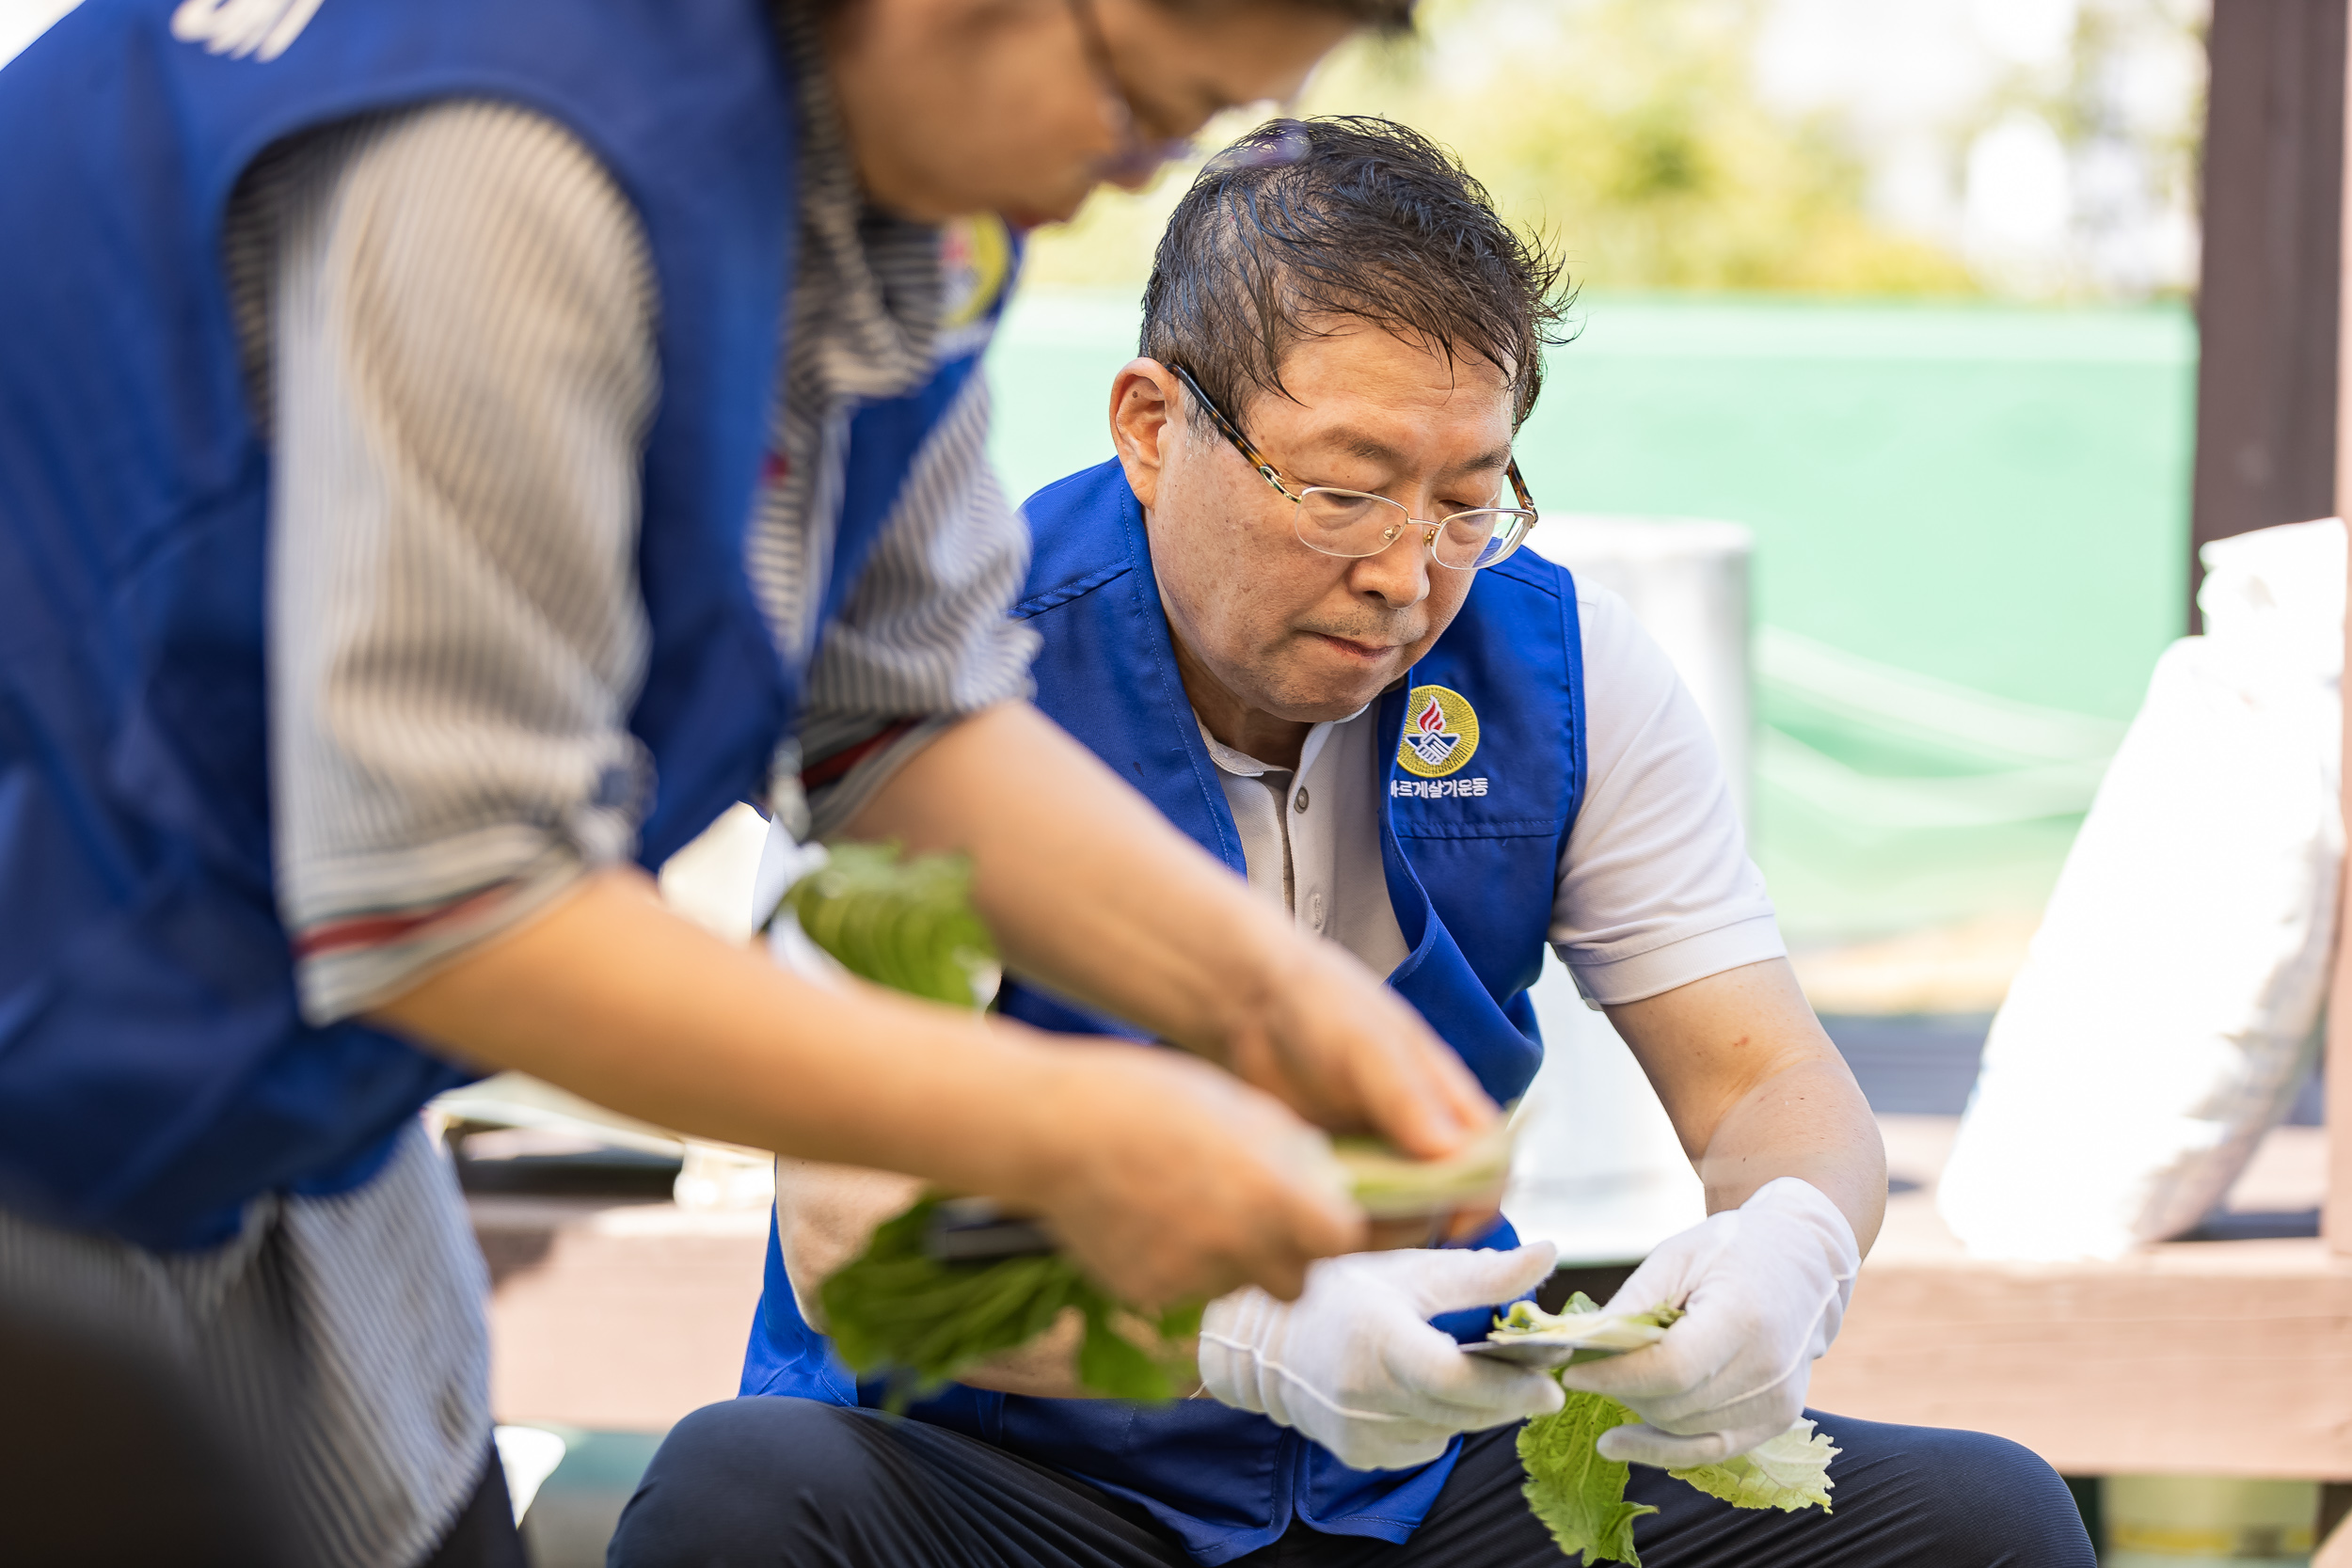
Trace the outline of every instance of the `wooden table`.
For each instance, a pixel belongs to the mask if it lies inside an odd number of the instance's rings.
[[[1993,1264],[1967,1258],[1933,1212],[1934,1180],[1948,1152],[1956,1118],[1883,1117],[1895,1184],[1884,1231],[1860,1274],[1843,1333],[1815,1372],[1811,1399],[1818,1407],[1865,1418],[1987,1430],[2027,1445],[2068,1474],[2183,1473],[2352,1481],[2352,1261],[2316,1239],[2171,1243],[2111,1263]],[[2283,1128],[2272,1132],[2231,1198],[2237,1211],[2293,1212],[2318,1209],[2327,1185],[2327,1140],[2321,1129]]]
[[[1860,1276],[1842,1335],[1812,1385],[1817,1406],[1858,1418],[1989,1430],[2026,1444],[2070,1474],[2176,1472],[2352,1480],[2352,1262],[2314,1239],[2172,1243],[2112,1264],[1989,1264],[1966,1258],[1933,1213],[1933,1183],[1951,1144],[1951,1117],[1883,1117],[1896,1184],[1884,1232]],[[493,1395],[498,1417],[610,1430],[661,1431],[691,1408],[732,1395],[762,1277],[766,1212],[689,1212],[668,1203],[476,1196],[471,1210],[492,1273]],[[2238,1210],[2294,1211],[2315,1208],[2326,1184],[2326,1137],[2319,1129],[2274,1132],[2232,1199]]]

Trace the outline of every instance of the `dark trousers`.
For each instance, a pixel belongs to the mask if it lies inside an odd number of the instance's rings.
[[[1190,1559],[1138,1509],[1060,1474],[945,1429],[799,1399],[748,1398],[699,1410],[672,1431],[622,1518],[607,1560],[619,1568],[1191,1568]],[[1644,1568],[2096,1568],[2093,1551],[2066,1486],[2045,1463],[2017,1445],[1984,1434],[1819,1417],[1843,1450],[1833,1463],[1834,1513],[1737,1511],[1656,1470],[1634,1466],[1628,1497],[1661,1510],[1634,1526]],[[1566,1560],[1527,1509],[1512,1428],[1469,1435],[1460,1461],[1422,1526],[1403,1544],[1317,1533],[1300,1524],[1233,1568],[1562,1568]]]

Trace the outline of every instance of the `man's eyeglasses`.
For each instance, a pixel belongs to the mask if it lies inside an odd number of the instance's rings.
[[[1113,183],[1136,184],[1164,164],[1188,156],[1194,145],[1188,136],[1146,138],[1135,100],[1120,77],[1092,0],[1068,0],[1086,55],[1118,119],[1121,149],[1099,167],[1100,177]]]
[[[1513,508],[1483,507],[1456,510],[1435,521],[1413,518],[1406,507],[1387,498],[1364,492],[1317,485],[1294,493],[1283,484],[1273,467],[1201,389],[1191,372],[1182,365],[1169,366],[1232,444],[1278,494],[1294,503],[1294,531],[1300,542],[1318,552],[1341,558],[1362,558],[1380,554],[1411,527],[1419,527],[1434,561],[1456,570],[1492,566],[1515,552],[1539,518],[1514,459],[1507,465],[1506,477],[1519,506]]]

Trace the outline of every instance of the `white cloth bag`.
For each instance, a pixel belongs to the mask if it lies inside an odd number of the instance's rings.
[[[2332,941],[2344,837],[2339,788],[2345,552],[2343,524],[2334,519],[2263,530],[2204,546],[2206,636],[2182,639],[2161,657],[2142,707],[2103,781],[2020,973],[1992,1027],[1977,1085],[1938,1193],[1943,1218],[1973,1254],[2038,1260],[2107,1257],[2191,1229],[2225,1196],[2262,1137],[2283,1114],[2313,1055]]]

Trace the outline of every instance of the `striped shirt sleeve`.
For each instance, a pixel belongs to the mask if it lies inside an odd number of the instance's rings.
[[[1027,527],[1006,500],[986,451],[990,406],[986,380],[975,372],[918,454],[903,491],[838,617],[823,630],[810,674],[802,739],[814,834],[824,836],[842,827],[886,780],[958,717],[1028,695],[1037,634],[1007,614],[1028,567]],[[847,769],[824,766],[844,756],[855,756]]]
[[[268,253],[260,321],[246,311],[259,404],[275,410],[269,661],[278,897],[294,942],[305,1016],[329,1022],[396,995],[432,965],[540,909],[585,871],[631,853],[649,769],[625,722],[644,666],[647,633],[635,577],[641,452],[657,394],[652,275],[638,220],[605,172],[570,135],[528,111],[486,102],[449,102],[352,122],[310,137],[249,180],[231,227]]]

